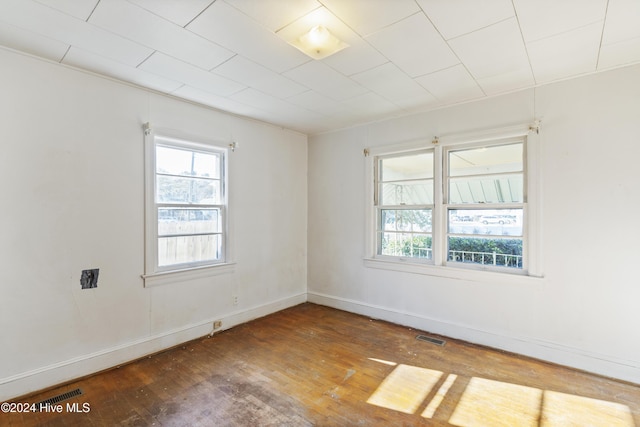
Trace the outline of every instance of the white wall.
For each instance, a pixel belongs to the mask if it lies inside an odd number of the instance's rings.
[[[423,329],[532,356],[602,374],[640,383],[640,285],[637,275],[640,235],[640,166],[640,67],[635,66],[440,110],[311,137],[309,143],[309,187],[308,284],[309,300]],[[423,138],[429,142],[433,136],[474,131],[532,122],[536,116],[543,119],[540,136],[541,218],[543,279],[496,281],[479,273],[473,281],[368,268],[362,264],[365,253],[365,161],[362,149]]]
[[[213,320],[222,319],[224,328],[306,300],[307,138],[303,135],[257,122],[241,119],[41,60],[0,49],[0,178],[2,241],[0,248],[0,400],[14,397],[124,362],[211,332]],[[149,121],[155,126],[228,142],[233,138],[241,145],[230,157],[230,222],[235,272],[205,279],[145,288],[140,276],[143,272],[144,230],[143,142],[142,123]],[[101,269],[97,289],[80,290],[80,271],[90,268]],[[233,295],[238,295],[238,305],[233,305]]]

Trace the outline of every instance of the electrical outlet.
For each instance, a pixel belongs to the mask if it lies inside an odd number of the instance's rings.
[[[235,295],[233,297],[233,305],[238,305],[238,297],[239,296]]]
[[[222,327],[222,321],[220,320],[218,320],[213,322],[213,329],[218,329]]]

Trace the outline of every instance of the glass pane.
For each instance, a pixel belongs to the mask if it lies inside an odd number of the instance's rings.
[[[404,231],[425,232],[430,233],[432,225],[432,212],[430,209],[418,210],[381,210],[381,229],[391,231]]]
[[[506,236],[522,236],[523,230],[523,209],[500,209],[486,210],[476,209],[472,210],[458,209],[450,209],[448,212],[448,226],[450,234],[481,235]]]
[[[380,181],[386,182],[391,181],[434,178],[433,165],[433,152],[424,152],[426,153],[412,154],[403,156],[383,158],[380,161]]]
[[[156,172],[161,173],[175,175],[192,176],[216,178],[220,179],[220,154],[199,152],[186,149],[175,148],[171,148],[158,145],[156,148]]]
[[[474,178],[451,178],[449,182],[449,203],[453,204],[472,203],[519,203],[523,202],[523,174],[514,174],[512,175],[486,176]]]
[[[380,234],[380,245],[379,254],[382,255],[432,259],[432,239],[430,235],[407,233],[384,232]]]
[[[221,200],[220,181],[207,179],[195,178],[184,178],[169,176],[157,175],[156,179],[157,191],[157,203],[192,203],[215,204],[220,204]]]
[[[522,269],[522,239],[509,239],[469,237],[448,237],[448,261],[478,264],[482,265],[495,266],[518,268]]]
[[[380,205],[424,205],[433,204],[433,180],[426,180],[422,181],[416,181],[392,183],[385,183],[381,184],[380,201]]]
[[[188,209],[166,208],[160,208],[158,211],[158,235],[161,236],[185,234],[216,233],[221,232],[220,209]]]
[[[221,247],[222,239],[221,235],[201,235],[197,236],[190,236],[168,237],[158,239],[158,260],[159,266],[164,266],[205,261],[213,261],[222,259],[222,251]]]
[[[449,176],[462,176],[511,172],[518,172],[523,171],[523,144],[521,143],[507,145],[450,151],[449,154]]]

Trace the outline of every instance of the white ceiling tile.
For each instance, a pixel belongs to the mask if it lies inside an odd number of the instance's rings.
[[[37,2],[56,9],[67,14],[86,21],[89,17],[96,6],[99,0],[36,0]]]
[[[521,37],[516,18],[511,18],[504,21],[448,41],[451,47],[474,77],[479,79],[517,71],[528,67],[528,61],[526,49]]]
[[[140,69],[156,74],[169,79],[173,79],[193,87],[221,96],[227,96],[242,90],[246,87],[245,86],[218,75],[212,73],[170,57],[159,52],[156,52],[139,66]]]
[[[261,26],[243,13],[222,1],[216,1],[200,15],[187,26],[188,29],[270,69],[279,73],[291,69],[311,59],[285,42],[272,32]]]
[[[347,76],[370,69],[385,63],[388,59],[361,38],[351,42],[349,47],[340,51],[335,54],[323,59],[323,62],[338,71]]]
[[[593,24],[554,36],[531,42],[527,44],[530,59],[535,78],[538,83],[550,81],[566,77],[595,71],[597,63],[600,40],[602,32],[602,22]]]
[[[183,27],[190,22],[211,4],[216,0],[132,0],[127,0],[151,12]]]
[[[304,108],[308,110],[326,115],[347,114],[348,110],[344,104],[324,96],[315,91],[309,90],[309,91],[287,98],[286,101],[290,103]]]
[[[605,45],[601,47],[598,65],[599,70],[640,62],[640,37],[616,43]]]
[[[319,117],[318,113],[312,112],[290,103],[263,93],[252,88],[248,88],[231,96],[230,99],[246,104],[267,112],[274,113],[279,113],[283,116],[290,116],[299,115]]]
[[[318,91],[335,100],[341,100],[360,95],[368,91],[354,81],[334,70],[320,61],[311,61],[285,73],[284,75],[311,89]]]
[[[52,60],[59,61],[62,59],[69,48],[69,45],[22,29],[0,21],[0,45]]]
[[[245,104],[223,97],[189,86],[183,86],[172,92],[173,95],[205,105],[225,111],[240,115],[254,116],[258,110],[255,108]]]
[[[423,13],[418,13],[365,38],[366,40],[411,77],[427,74],[457,64],[459,61],[443,39]]]
[[[460,0],[452,1],[430,0],[417,0],[418,3],[445,39],[450,39],[485,27],[496,23],[515,15],[511,0],[485,0],[481,1],[473,0]]]
[[[134,67],[128,66],[106,58],[72,47],[65,56],[62,62],[68,65],[83,69],[88,70],[155,90],[162,92],[169,93],[181,87],[182,83],[170,79],[164,78]]]
[[[605,28],[603,34],[602,44],[605,45],[616,43],[640,37],[640,1],[636,0],[609,0],[607,10]]]
[[[234,53],[216,44],[194,34],[173,23],[166,20],[124,0],[110,0],[99,4],[88,22],[114,33],[122,35],[138,43],[204,69],[209,70],[232,57]]]
[[[413,79],[409,77],[401,70],[393,64],[389,62],[388,63],[367,71],[351,76],[352,79],[356,81],[364,87],[380,95],[386,99],[392,102],[415,99],[418,98],[424,101],[431,98],[431,101],[435,101],[434,97]]]
[[[511,91],[528,87],[535,85],[535,81],[530,67],[528,65],[527,67],[517,70],[476,80],[478,84],[487,95],[492,95]]]
[[[256,89],[264,93],[280,98],[286,98],[299,93],[306,92],[308,88],[295,82],[288,78],[272,71],[237,54],[236,56],[217,67],[212,72]]]
[[[457,65],[448,69],[439,71],[416,79],[419,83],[437,98],[442,101],[452,103],[484,96],[483,92],[465,68],[461,65]]]
[[[322,6],[317,0],[299,0],[295,1],[285,0],[223,0],[252,18],[273,32],[275,32],[295,20]]]
[[[374,93],[371,92],[343,101],[343,104],[349,108],[353,117],[359,117],[371,119],[376,119],[382,116],[392,115],[401,113],[402,111],[398,106],[393,103]]]
[[[152,50],[112,33],[96,27],[76,18],[46,6],[31,1],[17,0],[1,0],[0,5],[0,21],[8,22],[5,20],[10,17],[10,23],[21,28],[66,44],[73,45],[85,50],[110,58],[128,65],[137,65],[152,53]]]
[[[529,42],[555,35],[581,27],[595,22],[604,20],[607,6],[607,0],[539,0],[535,1],[527,0],[513,0],[516,11],[525,41]]]
[[[322,3],[344,22],[362,36],[366,36],[416,13],[420,10],[414,0],[352,0],[348,1],[340,0],[322,0]]]

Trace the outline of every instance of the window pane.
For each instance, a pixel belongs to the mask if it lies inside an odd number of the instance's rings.
[[[221,204],[221,193],[220,189],[221,181],[215,180],[196,178],[183,178],[171,176],[157,175],[156,179],[157,187],[157,203],[190,203],[217,204]]]
[[[472,178],[451,178],[449,182],[449,203],[453,204],[472,203],[519,203],[523,202],[523,174],[487,176]]]
[[[432,246],[432,239],[430,235],[407,233],[384,232],[380,234],[380,243],[381,241],[380,252],[381,255],[408,257],[431,259],[432,255],[431,244]]]
[[[481,235],[506,236],[522,236],[523,230],[523,209],[491,209],[493,210],[471,209],[467,210],[461,209],[450,209],[448,216],[448,226],[450,234]]]
[[[452,262],[456,262],[469,263],[492,266],[499,266],[517,268],[522,268],[522,239],[508,239],[473,237],[448,237],[448,255],[447,259]]]
[[[449,176],[463,176],[523,171],[523,144],[520,143],[506,145],[451,151],[449,153]]]
[[[425,180],[421,181],[416,181],[392,183],[385,183],[381,184],[380,199],[380,205],[426,205],[433,204],[433,180]]]
[[[434,174],[433,169],[433,152],[425,152],[427,153],[414,154],[403,156],[384,158],[380,160],[380,175],[379,179],[384,182],[391,181],[433,178]]]
[[[380,222],[382,230],[395,231],[431,232],[432,222],[432,212],[430,209],[416,210],[391,210],[383,209],[381,212],[381,222]]]
[[[166,237],[158,239],[158,266],[167,266],[177,264],[191,263],[203,261],[211,261],[220,260],[222,253],[221,247],[222,239],[220,234],[212,235]]]
[[[160,208],[158,211],[158,235],[161,236],[191,234],[208,233],[217,233],[221,232],[220,209],[187,209],[165,208]]]
[[[156,146],[156,172],[161,173],[175,175],[220,178],[220,154],[212,153],[204,153],[185,149]]]

